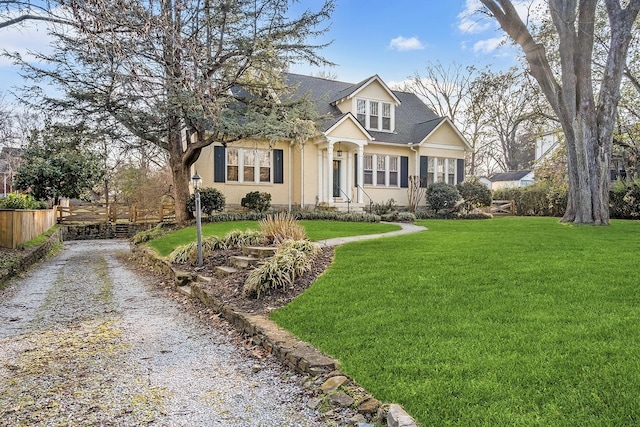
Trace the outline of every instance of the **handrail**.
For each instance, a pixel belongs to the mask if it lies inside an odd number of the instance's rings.
[[[364,195],[366,195],[369,200],[369,213],[372,213],[373,200],[367,192],[358,184],[356,184],[356,188],[357,188],[361,189]]]
[[[344,192],[342,188],[338,185],[337,188],[338,188],[340,193],[341,193],[346,197],[347,203],[347,211],[349,214],[350,210],[350,204],[352,201],[350,197]]]

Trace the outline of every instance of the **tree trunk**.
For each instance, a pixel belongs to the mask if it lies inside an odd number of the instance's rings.
[[[511,39],[521,46],[529,66],[530,73],[534,76],[561,123],[566,137],[569,181],[568,206],[562,221],[580,223],[609,224],[609,166],[612,149],[614,120],[620,95],[620,83],[634,23],[640,9],[640,0],[629,1],[624,9],[618,0],[605,0],[611,33],[608,55],[599,87],[599,93],[596,101],[592,79],[592,61],[596,0],[567,1],[559,0],[549,0],[549,10],[559,37],[559,50],[561,65],[561,85],[556,79],[547,58],[544,46],[536,42],[520,17],[511,0],[480,0],[488,9]]]
[[[176,222],[181,224],[192,218],[192,213],[187,210],[187,203],[190,196],[190,169],[191,163],[187,164],[184,159],[185,155],[181,135],[178,124],[181,121],[175,117],[169,120],[172,131],[168,133],[167,140],[168,160],[171,171],[173,182],[172,188],[175,206]]]

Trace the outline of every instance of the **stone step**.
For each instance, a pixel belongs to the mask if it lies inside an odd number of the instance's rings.
[[[225,277],[238,271],[238,269],[230,266],[216,266],[215,269],[215,273],[216,277],[220,278]]]
[[[258,264],[259,259],[251,256],[230,256],[229,259],[229,264],[233,267],[243,269]]]
[[[251,256],[259,258],[266,258],[274,255],[278,248],[274,247],[250,246],[243,248],[243,253],[247,256]]]

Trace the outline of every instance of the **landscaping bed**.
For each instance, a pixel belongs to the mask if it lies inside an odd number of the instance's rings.
[[[203,258],[203,267],[198,267],[196,261],[182,264],[173,264],[173,268],[206,277],[211,278],[210,282],[202,285],[208,292],[225,303],[230,303],[244,312],[255,314],[267,314],[273,310],[284,306],[299,295],[313,283],[319,275],[323,273],[331,263],[333,259],[333,248],[325,247],[313,259],[310,271],[296,278],[292,286],[282,289],[272,290],[258,299],[244,296],[242,290],[246,279],[252,269],[242,270],[222,278],[216,277],[215,267],[226,265],[230,256],[239,255],[243,252],[238,248],[214,251],[210,256]]]

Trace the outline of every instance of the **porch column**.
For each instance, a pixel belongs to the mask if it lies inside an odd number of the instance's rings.
[[[357,151],[358,161],[357,168],[358,182],[359,186],[357,193],[357,203],[361,204],[364,203],[364,196],[362,188],[364,187],[364,175],[363,171],[364,161],[364,151],[363,146],[359,145]]]
[[[347,150],[346,155],[347,160],[346,165],[346,176],[345,183],[347,195],[349,199],[353,200],[353,156],[351,151]]]
[[[323,151],[320,149],[318,149],[317,154],[317,191],[318,203],[321,203],[325,201],[325,196],[323,190]]]
[[[327,200],[330,206],[334,204],[333,193],[333,152],[334,142],[330,141],[329,140],[327,157],[328,161],[327,168],[328,173],[327,180]]]

